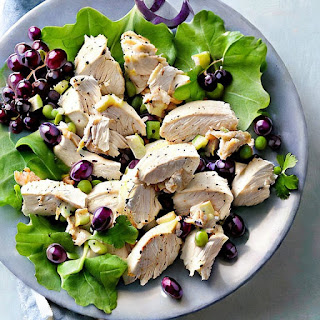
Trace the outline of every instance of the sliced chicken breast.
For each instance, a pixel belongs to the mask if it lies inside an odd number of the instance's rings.
[[[165,109],[166,111],[169,107],[173,109],[176,105],[181,103],[182,101],[174,99],[173,95],[176,89],[180,86],[190,81],[190,77],[186,75],[180,70],[171,66],[164,66],[159,63],[150,76],[148,83],[150,93],[145,94],[143,102],[145,103],[149,113],[156,115],[163,118],[165,114]]]
[[[128,173],[122,177],[121,184],[118,201],[118,206],[117,210],[120,214],[127,215],[130,221],[136,228],[140,229],[144,226],[155,219],[159,212],[162,207],[160,203],[157,198],[155,190],[153,186],[148,186],[140,182],[136,177],[137,173],[137,169],[131,169]]]
[[[58,104],[63,108],[65,113],[74,123],[76,127],[78,135],[83,136],[84,129],[89,121],[89,115],[97,112],[93,109],[93,105],[101,100],[101,95],[99,87],[97,81],[93,77],[89,76],[82,76],[80,77],[75,77],[70,80],[72,87],[67,90],[60,98]]]
[[[164,119],[160,131],[160,135],[167,140],[176,143],[185,142],[189,142],[198,135],[205,135],[208,130],[222,130],[220,129],[237,130],[238,120],[228,104],[224,102],[211,100],[207,100],[205,101],[198,101],[190,102],[175,109],[168,113]]]
[[[206,280],[210,277],[212,266],[216,257],[221,249],[223,245],[229,238],[223,233],[221,226],[217,226],[217,227],[213,229],[213,232],[209,239],[208,243],[203,247],[198,247],[195,243],[195,237],[198,230],[194,230],[194,231],[188,235],[182,248],[181,260],[182,259],[186,267],[190,272],[190,276],[193,276],[196,270],[200,275],[202,280]]]
[[[79,52],[75,59],[75,73],[78,75],[90,75],[97,79],[100,88],[103,95],[110,94],[114,94],[120,97],[123,97],[125,89],[125,83],[121,68],[118,62],[112,57],[107,45],[107,38],[103,35],[99,35],[96,37],[91,36],[89,37],[85,35],[85,41]]]
[[[102,154],[109,155],[115,157],[120,154],[119,149],[123,149],[128,148],[125,138],[117,132],[109,129],[110,123],[110,119],[102,116],[90,116],[89,121],[84,131],[84,135],[79,145],[80,148],[85,147],[90,151],[98,154]]]
[[[220,216],[220,220],[222,220],[229,215],[230,211],[230,207],[233,200],[233,196],[227,182],[227,180],[219,176],[216,172],[212,171],[197,173],[185,189],[176,193],[173,197],[174,206],[178,214],[183,215],[188,215],[191,207],[202,202],[211,201],[213,208],[218,212]]]
[[[154,45],[151,44],[149,40],[139,35],[132,31],[128,31],[123,33],[121,37],[121,44],[124,55],[125,65],[125,70],[130,79],[136,87],[137,93],[141,93],[147,86],[148,81],[151,74],[156,67],[160,63],[164,65],[167,65],[166,59],[157,55],[156,54],[157,50]]]
[[[118,215],[117,209],[118,205],[118,200],[119,192],[121,185],[121,181],[110,181],[102,182],[95,186],[92,191],[88,194],[87,199],[87,204],[88,210],[92,213],[97,209],[102,206],[108,207],[112,210],[114,215],[115,220]]]
[[[170,192],[174,192],[177,190],[181,190],[188,185],[193,176],[193,175],[199,164],[200,158],[194,146],[190,144],[174,144],[172,145],[167,145],[155,150],[148,152],[140,161],[137,166],[139,180],[149,185],[152,184],[152,185],[164,182],[166,189]]]
[[[248,165],[244,165],[240,163],[236,163],[236,174],[235,178],[232,183],[232,192],[234,196],[233,206],[252,206],[260,203],[267,199],[270,195],[270,187],[275,181],[274,169],[274,165],[269,161],[258,158],[254,158]]]
[[[110,121],[110,129],[115,130],[124,137],[130,135],[137,133],[143,135],[141,136],[146,136],[146,126],[138,114],[133,107],[132,107],[126,102],[120,99],[113,95],[112,96],[108,95],[103,97],[94,107],[100,114],[114,121]]]
[[[140,284],[144,285],[152,278],[154,279],[160,275],[168,266],[172,264],[178,255],[182,241],[175,233],[178,221],[174,220],[167,223],[160,224],[149,231],[140,239],[127,258],[128,270],[128,276],[136,279],[140,279]]]
[[[210,139],[208,140],[216,139],[220,139],[219,145],[219,149],[217,153],[220,158],[221,159],[225,160],[231,155],[235,152],[239,150],[240,147],[246,144],[250,144],[251,142],[251,137],[250,133],[241,131],[227,131],[229,132],[211,130],[207,132],[206,137]]]
[[[121,175],[120,168],[121,164],[115,161],[109,160],[102,157],[94,153],[88,151],[80,150],[79,152],[77,151],[80,140],[80,138],[73,134],[73,139],[64,135],[63,135],[60,143],[55,146],[53,150],[56,156],[64,162],[67,166],[71,167],[75,163],[81,160],[87,160],[93,163],[93,175],[97,177],[101,177],[105,179],[112,180],[116,180],[120,179]]]
[[[35,214],[47,216],[56,214],[57,207],[64,203],[69,208],[77,209],[78,208],[86,208],[86,197],[88,196],[79,189],[74,187],[70,184],[66,184],[60,181],[55,181],[47,179],[46,180],[34,181],[28,183],[21,187],[21,193],[23,200],[22,212],[26,215],[31,214]]]

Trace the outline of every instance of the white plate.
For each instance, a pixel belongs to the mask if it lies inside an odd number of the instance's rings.
[[[279,246],[289,230],[298,208],[306,174],[308,149],[307,143],[306,126],[299,98],[290,76],[279,56],[260,32],[239,14],[224,4],[214,0],[195,0],[191,2],[195,12],[205,9],[213,11],[225,20],[226,28],[230,30],[238,30],[245,34],[260,37],[268,44],[268,69],[263,78],[264,85],[271,96],[272,103],[268,110],[271,115],[278,134],[282,135],[283,143],[280,153],[293,152],[300,161],[293,172],[300,178],[299,191],[293,192],[288,200],[282,201],[273,194],[270,198],[262,204],[254,207],[237,210],[245,220],[249,230],[249,237],[236,241],[239,253],[239,259],[231,264],[219,260],[215,263],[211,277],[208,281],[201,281],[198,275],[190,279],[180,260],[163,273],[176,279],[182,286],[184,290],[184,298],[180,301],[175,301],[162,295],[160,283],[162,277],[148,283],[145,287],[141,287],[136,283],[126,287],[120,284],[119,291],[118,306],[111,315],[107,315],[92,306],[86,307],[79,307],[65,291],[57,292],[48,290],[38,284],[34,276],[34,267],[26,258],[19,255],[15,249],[15,242],[16,226],[19,221],[28,221],[21,215],[16,213],[9,207],[0,208],[0,231],[2,242],[0,253],[0,259],[14,274],[28,285],[49,299],[62,306],[76,312],[98,318],[111,319],[165,319],[175,317],[198,310],[218,301],[234,291],[251,278],[266,262]],[[114,20],[121,18],[130,10],[133,4],[133,0],[97,0],[93,1],[77,0],[70,1],[60,0],[48,0],[31,11],[16,23],[0,41],[0,62],[1,66],[13,50],[15,44],[22,41],[27,41],[27,29],[32,25],[43,27],[49,25],[63,25],[67,23],[74,23],[78,10],[89,5],[95,8]],[[275,161],[276,153],[269,151],[262,155],[271,161]]]

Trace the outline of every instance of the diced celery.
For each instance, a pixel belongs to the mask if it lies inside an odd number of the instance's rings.
[[[192,143],[196,149],[197,150],[204,148],[208,143],[209,142],[207,138],[203,136],[199,135],[197,135],[192,141]]]
[[[146,123],[146,127],[147,137],[148,139],[152,139],[159,140],[160,138],[160,122],[158,121],[147,121]]]
[[[67,90],[69,86],[69,82],[67,80],[63,80],[61,81],[54,86],[53,89],[59,93],[61,95]]]
[[[206,69],[210,64],[211,60],[211,56],[209,52],[207,51],[203,51],[205,52],[200,52],[202,53],[195,54],[191,57],[193,61],[194,61],[196,66],[200,65],[203,69]]]
[[[143,139],[137,134],[129,136],[126,137],[126,139],[128,144],[134,155],[136,159],[141,159],[146,154],[146,150]]]
[[[99,254],[104,254],[108,252],[108,250],[107,245],[100,242],[96,240],[89,240],[88,243],[90,248],[94,253]]]
[[[43,103],[42,99],[39,94],[36,94],[36,95],[29,99],[28,101],[30,102],[31,106],[31,107],[30,111],[33,112],[43,107]]]

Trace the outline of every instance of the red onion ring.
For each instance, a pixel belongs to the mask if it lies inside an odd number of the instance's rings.
[[[167,0],[155,0],[153,4],[150,9],[153,12],[157,12],[162,6],[165,2]]]
[[[150,10],[146,5],[143,0],[135,0],[136,5],[139,11],[142,13],[146,20],[150,21],[154,24],[164,23],[170,28],[175,28],[187,19],[189,15],[193,11],[189,3],[189,0],[184,0],[180,11],[175,18],[171,19],[166,19],[162,17],[161,17]]]

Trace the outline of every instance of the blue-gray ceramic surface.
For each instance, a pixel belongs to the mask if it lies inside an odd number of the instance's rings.
[[[180,260],[166,270],[163,274],[174,277],[182,286],[184,290],[184,298],[179,302],[163,296],[160,285],[161,277],[150,282],[142,288],[136,283],[126,287],[122,284],[119,289],[118,306],[111,315],[107,315],[92,306],[86,307],[79,307],[65,291],[58,292],[50,291],[39,285],[34,276],[34,267],[26,258],[19,255],[15,249],[15,242],[16,226],[19,221],[28,221],[21,214],[17,214],[9,207],[0,208],[0,232],[2,241],[0,253],[0,260],[18,277],[31,287],[49,299],[62,306],[76,312],[98,318],[109,319],[165,319],[175,317],[198,310],[218,301],[234,291],[251,278],[266,262],[279,246],[289,230],[298,208],[306,174],[307,164],[307,143],[306,126],[299,98],[290,76],[280,58],[262,34],[243,17],[227,6],[215,0],[195,0],[191,2],[195,12],[203,9],[212,10],[225,20],[227,29],[232,30],[238,30],[247,35],[253,35],[261,38],[268,44],[268,69],[263,78],[263,84],[271,96],[271,104],[268,110],[272,117],[277,133],[281,135],[283,140],[282,153],[291,152],[295,154],[300,161],[293,172],[300,178],[299,191],[293,192],[288,200],[283,201],[276,197],[273,190],[271,197],[262,204],[249,208],[243,208],[236,211],[242,215],[246,222],[249,230],[249,236],[236,242],[238,246],[239,258],[232,264],[218,260],[214,265],[211,277],[208,281],[201,281],[200,276],[189,277]],[[130,10],[133,4],[133,0],[97,0],[93,1],[79,0],[68,1],[60,0],[48,0],[27,14],[7,32],[0,42],[0,64],[3,64],[5,60],[13,50],[15,44],[21,41],[27,41],[26,33],[29,26],[34,25],[41,27],[48,25],[61,25],[74,22],[78,10],[89,5],[97,9],[112,19],[119,19]],[[261,156],[275,162],[276,153],[268,151]]]

